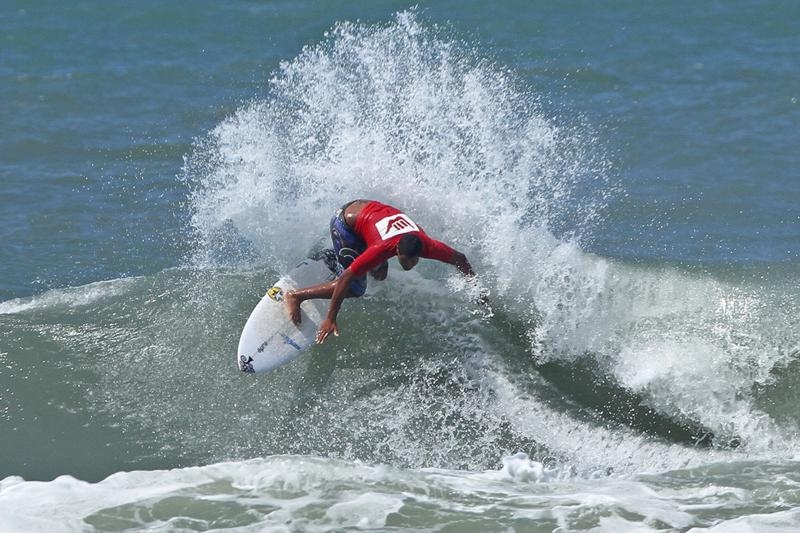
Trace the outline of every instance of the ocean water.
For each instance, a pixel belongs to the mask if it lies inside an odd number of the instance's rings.
[[[800,526],[800,86],[800,3],[734,2],[421,2],[415,7],[401,2],[5,2],[0,11],[0,531],[796,531]],[[360,196],[400,205],[432,234],[466,253],[479,275],[472,285],[443,265],[426,261],[409,273],[391,265],[388,281],[371,285],[365,298],[344,303],[339,336],[270,375],[242,375],[235,364],[238,335],[251,309],[279,275],[327,242],[327,219],[338,205]],[[490,310],[473,303],[478,290],[490,292]]]

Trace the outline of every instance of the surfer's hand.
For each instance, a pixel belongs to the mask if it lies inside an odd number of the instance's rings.
[[[335,320],[328,319],[326,318],[321,324],[315,339],[317,344],[322,344],[332,332],[337,337],[339,334],[338,327]]]
[[[489,299],[489,296],[488,291],[484,292],[482,291],[480,295],[476,298],[476,303],[484,307],[488,307],[489,308],[491,307],[491,303]]]

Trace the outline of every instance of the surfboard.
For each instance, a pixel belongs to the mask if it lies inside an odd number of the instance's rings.
[[[240,370],[247,373],[259,373],[268,372],[295,360],[315,343],[315,336],[319,325],[326,315],[329,302],[325,300],[308,300],[301,305],[301,324],[297,327],[289,318],[283,298],[285,292],[330,281],[336,278],[336,259],[332,250],[325,250],[303,261],[278,280],[266,293],[253,310],[243,328],[238,345],[237,362]]]

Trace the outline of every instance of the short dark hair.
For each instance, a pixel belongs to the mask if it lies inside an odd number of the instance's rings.
[[[406,234],[401,237],[398,243],[398,254],[409,257],[415,257],[421,254],[423,243],[419,236],[414,234]]]

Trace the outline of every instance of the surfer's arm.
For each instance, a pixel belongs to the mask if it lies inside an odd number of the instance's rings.
[[[432,259],[453,265],[465,276],[474,277],[475,273],[471,265],[465,255],[444,243],[430,237],[423,233],[420,237],[423,241],[424,245],[422,256],[427,258]]]
[[[326,318],[321,323],[315,339],[318,344],[323,343],[330,334],[339,335],[338,327],[336,321],[337,315],[343,301],[346,296],[354,275],[351,269],[347,268],[336,281]]]
[[[465,276],[474,277],[475,273],[473,269],[466,256],[462,253],[458,251],[454,250],[451,258],[449,263],[453,265]]]
[[[473,269],[466,256],[462,253],[453,249],[453,253],[448,263],[454,265],[459,271],[464,276],[471,279],[471,282],[477,283],[477,278]],[[488,290],[476,287],[479,293],[475,302],[488,308],[490,307],[490,303],[488,295]]]

